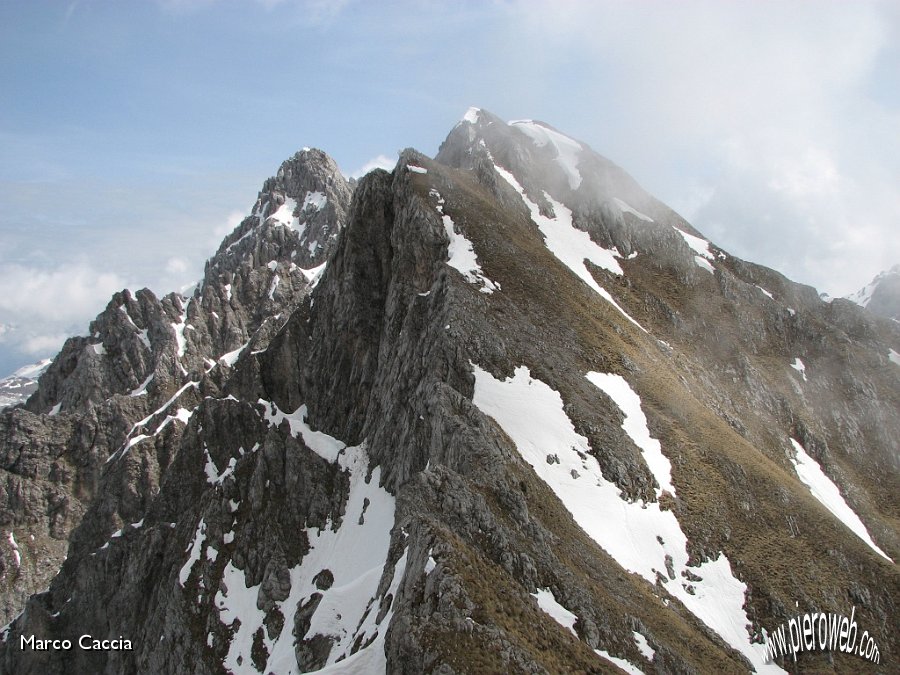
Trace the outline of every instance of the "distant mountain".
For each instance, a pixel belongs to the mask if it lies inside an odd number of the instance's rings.
[[[855,293],[846,298],[880,316],[900,321],[900,265],[896,265],[889,270],[880,273],[867,285]]]
[[[392,172],[375,170],[351,186],[324,152],[304,149],[267,180],[249,214],[208,261],[203,280],[191,295],[117,292],[83,337],[70,338],[24,406],[0,411],[0,607],[11,623],[0,633],[0,671],[13,673],[349,673],[780,672],[794,661],[767,662],[764,637],[801,612],[849,614],[878,644],[884,673],[900,669],[896,611],[900,604],[900,327],[844,300],[823,303],[814,289],[726,252],[645,190],[620,167],[544,121],[507,121],[473,107],[450,132],[434,159],[407,148]],[[130,641],[131,650],[22,650],[21,637],[64,638],[83,635]],[[858,655],[803,653],[801,669],[859,673],[867,666]]]
[[[21,368],[12,374],[0,380],[0,409],[25,402],[30,395],[37,389],[38,378],[47,368],[51,364],[52,359],[46,359]]]

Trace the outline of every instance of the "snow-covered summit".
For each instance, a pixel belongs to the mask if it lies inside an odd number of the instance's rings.
[[[900,321],[900,263],[876,275],[871,282],[858,291],[845,298],[879,315]]]
[[[0,408],[11,406],[24,402],[37,386],[38,379],[51,363],[52,359],[45,359],[36,363],[25,366],[6,377],[0,379]]]

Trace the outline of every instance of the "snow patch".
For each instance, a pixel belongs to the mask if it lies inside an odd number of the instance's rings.
[[[147,329],[142,329],[138,331],[137,336],[147,349],[152,350],[151,345],[148,337],[148,333]]]
[[[790,364],[791,368],[795,369],[802,377],[803,381],[807,381],[807,377],[805,371],[805,365],[799,357],[796,357],[792,363]]]
[[[327,197],[323,192],[315,191],[308,191],[305,196],[301,211],[309,212],[310,211],[320,211],[327,205]]]
[[[751,643],[746,627],[750,622],[743,608],[746,585],[734,577],[727,557],[723,554],[698,566],[688,567],[687,539],[672,511],[662,509],[658,502],[627,502],[613,483],[605,478],[586,438],[578,434],[564,411],[559,393],[531,375],[527,367],[519,366],[511,377],[502,381],[473,364],[475,380],[473,402],[480,410],[494,419],[513,441],[522,457],[549,486],[572,515],[575,522],[626,570],[638,574],[653,586],[658,583],[728,643],[746,656],[759,672],[783,672],[775,665],[765,663],[765,646]],[[688,572],[699,577],[700,581],[688,581]],[[668,574],[667,563],[673,570]]]
[[[771,299],[775,299],[774,298],[773,294],[768,291],[764,288],[758,285],[755,285],[757,289],[758,289],[765,295]]]
[[[567,136],[531,120],[509,121],[509,125],[525,133],[539,147],[552,146],[556,152],[556,161],[568,178],[569,185],[572,190],[577,190],[582,182],[582,177],[578,169],[579,157],[582,147],[579,143]]]
[[[556,218],[550,218],[542,215],[537,205],[528,198],[524,190],[512,173],[495,164],[495,171],[518,192],[531,213],[532,220],[537,224],[545,239],[545,245],[558,259],[602,297],[610,303],[628,320],[643,331],[648,332],[618,305],[609,293],[596,282],[584,263],[585,258],[599,267],[618,275],[624,274],[622,269],[614,257],[621,257],[617,250],[605,249],[592,241],[588,233],[574,227],[571,210],[545,193],[545,197],[553,207]]]
[[[477,124],[478,120],[479,113],[481,112],[479,108],[475,107],[470,107],[466,112],[460,122],[467,122],[473,124]]]
[[[681,236],[687,244],[694,252],[698,254],[693,257],[696,265],[714,274],[715,272],[714,268],[709,261],[714,260],[714,257],[709,248],[709,242],[702,238],[683,231],[672,226]]]
[[[836,484],[826,475],[817,461],[808,454],[799,442],[792,438],[790,439],[795,451],[795,456],[790,458],[798,477],[809,489],[812,495],[824,506],[842,523],[877,553],[889,561],[894,562],[872,540],[865,526],[859,517],[845,501]]]
[[[137,387],[130,392],[129,396],[135,397],[147,394],[147,387],[154,378],[154,373],[150,372],[152,373]]]
[[[129,323],[136,329],[138,328],[131,316],[126,306],[124,305],[119,305],[118,309],[122,312]],[[128,291],[129,296],[131,291]]]
[[[307,269],[299,268],[301,272],[310,284],[310,289],[316,288],[327,265],[327,261],[315,267]]]
[[[218,362],[223,364],[229,367],[233,367],[240,355],[249,344],[249,341],[236,349],[219,357]]]
[[[656,651],[650,646],[645,636],[637,631],[632,631],[635,641],[640,652],[648,661],[652,662]]]
[[[53,416],[58,415],[61,409],[61,403],[56,403],[51,409],[48,414],[49,416]]]
[[[134,432],[143,427],[157,415],[164,411],[184,393],[188,388],[193,387],[195,388],[199,386],[199,382],[195,381],[190,381],[181,387],[175,394],[156,410],[143,419],[133,425],[126,438],[126,442],[114,453],[107,458],[106,463],[120,457],[134,445],[142,440],[151,437],[146,434],[140,434],[132,438]],[[175,419],[180,419],[185,422],[189,419],[191,413],[184,408],[180,408],[176,414]],[[154,435],[160,432],[170,420],[167,418],[154,433]]]
[[[646,417],[642,409],[640,397],[621,375],[589,372],[586,378],[610,397],[623,413],[625,417],[621,427],[640,450],[647,465],[660,487],[655,490],[658,498],[664,489],[675,496],[677,491],[671,481],[671,462],[662,452],[660,442],[650,436]]]
[[[334,463],[345,449],[347,445],[323,432],[312,430],[305,420],[308,412],[306,404],[301,405],[294,413],[283,413],[275,403],[261,399],[257,402],[265,407],[264,418],[270,426],[279,427],[284,420],[288,421],[291,434],[295,437],[301,435],[304,443],[308,448],[330,463]]]
[[[411,164],[406,164],[409,171],[420,174],[427,174],[427,170],[426,168]]]
[[[558,602],[550,589],[541,589],[539,588],[536,593],[531,594],[537,601],[540,608],[562,626],[568,630],[578,639],[578,635],[574,628],[574,624],[578,620],[577,616],[568,610]]]
[[[280,276],[277,274],[275,274],[272,280],[268,293],[268,298],[274,301],[274,295],[280,283]]]
[[[207,482],[212,485],[221,485],[226,479],[232,475],[235,469],[237,460],[234,456],[230,457],[226,467],[220,474],[214,462],[209,454],[208,449],[204,448],[204,455],[206,460],[204,470],[207,478]],[[244,454],[242,447],[239,454]]]
[[[715,273],[715,270],[711,263],[705,258],[695,254],[694,258],[695,264],[699,267],[713,274]]]
[[[171,322],[174,331],[177,348],[177,356],[180,357],[184,356],[186,347],[186,341],[184,335],[184,331],[186,326],[186,322],[188,307],[190,300],[185,303],[179,322]],[[226,287],[229,301],[231,296],[231,286],[229,283]]]
[[[94,354],[102,356],[106,354],[105,348],[102,342],[91,345]]]
[[[287,196],[285,200],[274,213],[267,218],[267,222],[271,220],[287,228],[297,230],[299,227],[299,219],[293,215],[297,208],[297,204],[295,200]]]
[[[595,649],[594,652],[598,655],[612,662],[618,667],[630,675],[644,675],[644,672],[626,660],[618,657],[615,657],[603,650]]]
[[[654,222],[652,218],[636,210],[624,201],[618,198],[614,198],[612,200],[623,213],[629,213],[635,216],[639,219],[646,222]]]
[[[897,365],[900,365],[900,353],[896,352],[893,348],[889,349],[888,357],[891,362]]]
[[[431,190],[430,195],[437,198],[436,208],[441,215],[443,224],[449,241],[448,248],[448,257],[447,264],[460,272],[469,283],[481,286],[480,291],[489,294],[496,290],[500,290],[500,286],[485,275],[479,264],[472,244],[462,232],[456,232],[456,226],[450,216],[443,213],[444,200],[437,191]]]
[[[202,547],[206,537],[206,525],[204,519],[201,517],[191,545],[185,550],[190,552],[187,560],[179,572],[179,583],[182,588],[187,581],[194,565],[200,558]]]
[[[15,560],[15,564],[17,568],[21,567],[21,556],[14,534],[11,530],[8,536],[8,541],[12,549],[13,555]]]

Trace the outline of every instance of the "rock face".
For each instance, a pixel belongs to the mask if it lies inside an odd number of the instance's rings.
[[[900,265],[896,265],[889,270],[882,272],[874,278],[872,282],[856,293],[846,298],[852,301],[880,316],[900,322]]]
[[[897,667],[893,613],[900,602],[897,445],[900,434],[900,329],[847,301],[822,302],[813,289],[723,252],[611,162],[543,122],[508,123],[474,108],[451,132],[435,159],[405,150],[393,172],[373,171],[350,190],[331,160],[317,150],[295,154],[264,186],[250,216],[221,245],[193,296],[118,293],[84,338],[70,339],[27,404],[0,417],[4,522],[18,548],[5,552],[3,597],[8,618],[0,653],[5,672],[138,672],[600,672],[635,666],[646,672],[740,672],[769,670],[761,640],[798,611],[855,613],[878,645],[884,669]],[[33,650],[21,638],[76,638],[129,639],[130,650]],[[804,667],[845,671],[864,664],[857,655],[802,654]]]
[[[42,371],[39,388],[22,407],[0,411],[0,452],[3,456],[0,507],[4,539],[0,544],[0,579],[2,620],[8,621],[20,611],[28,595],[45,589],[65,558],[71,533],[89,507],[93,509],[85,530],[101,532],[141,518],[174,454],[188,411],[205,395],[217,395],[243,350],[260,350],[308,294],[320,267],[334,249],[337,234],[346,222],[351,190],[332,159],[319,150],[304,150],[287,160],[262,189],[251,213],[208,262],[205,277],[189,297],[174,293],[159,299],[149,290],[118,292],[90,327],[90,336],[69,339],[58,356]],[[131,443],[164,423],[166,441]],[[123,456],[121,469],[107,461],[118,450]]]

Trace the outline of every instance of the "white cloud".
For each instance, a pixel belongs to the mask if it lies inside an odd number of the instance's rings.
[[[362,166],[349,174],[348,178],[359,178],[373,170],[378,168],[391,171],[397,163],[397,157],[392,158],[384,154],[381,154],[371,159]]]
[[[25,338],[21,346],[21,351],[32,356],[40,356],[44,357],[57,353],[69,335],[64,333],[49,334],[35,335]]]
[[[175,275],[182,275],[188,270],[189,264],[185,259],[178,257],[172,257],[167,260],[165,269],[168,274]]]
[[[58,350],[69,335],[86,332],[88,322],[106,306],[112,293],[125,287],[125,281],[116,274],[98,270],[85,263],[65,265],[53,270],[48,270],[14,264],[0,266],[0,341],[12,351],[34,356],[50,356]]]
[[[212,227],[208,243],[210,256],[215,251],[226,236],[235,230],[248,215],[240,211],[234,210]]]
[[[98,270],[86,263],[65,265],[53,270],[38,269],[15,264],[1,266],[0,271],[0,314],[12,314],[22,320],[35,319],[65,322],[92,316],[106,305],[111,294],[125,286],[124,280],[114,273]]]

